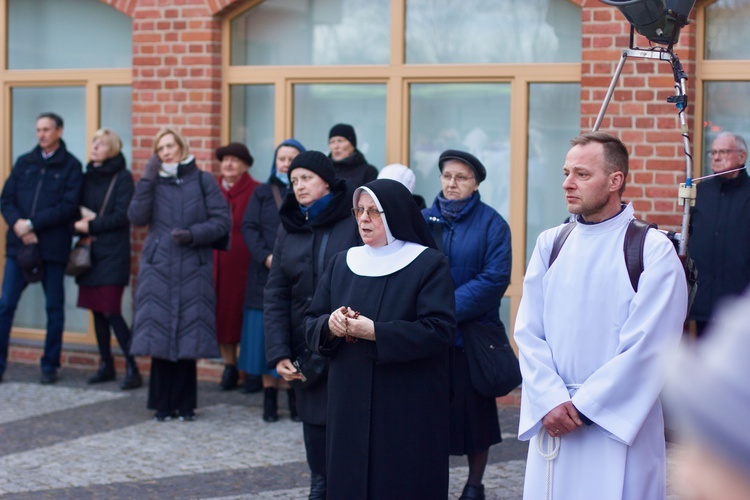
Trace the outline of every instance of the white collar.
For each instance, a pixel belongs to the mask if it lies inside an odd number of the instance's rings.
[[[367,277],[378,277],[390,275],[406,267],[420,255],[427,247],[419,244],[395,239],[392,243],[381,247],[371,247],[366,245],[350,248],[347,252],[346,261],[349,268],[354,274]]]

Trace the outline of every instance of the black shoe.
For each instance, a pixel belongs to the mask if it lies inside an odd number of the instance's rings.
[[[275,388],[269,387],[264,389],[263,421],[268,422],[277,422],[279,418],[278,414],[277,389]]]
[[[297,422],[302,422],[298,414],[297,407],[296,397],[296,393],[294,389],[287,389],[288,400],[288,404],[290,413],[290,417],[292,421]]]
[[[56,383],[58,380],[58,378],[56,370],[50,370],[41,372],[40,383],[44,385],[48,385]]]
[[[195,420],[196,418],[195,414],[193,410],[189,410],[189,411],[180,412],[178,418],[181,421],[186,422],[190,422]]]
[[[126,373],[124,378],[120,386],[121,390],[126,390],[135,389],[141,387],[143,382],[136,363],[131,357],[130,359],[126,359]]]
[[[464,488],[459,500],[485,500],[485,496],[484,485],[473,485],[467,483]]]
[[[161,422],[166,422],[170,421],[174,418],[176,413],[173,411],[162,411],[160,410],[155,413],[154,417],[154,421]]]
[[[235,389],[238,385],[239,373],[235,365],[225,365],[225,367],[220,385],[222,390],[231,390]]]
[[[113,359],[108,361],[102,361],[99,368],[96,373],[87,379],[87,384],[94,384],[101,383],[114,380],[116,376]]]
[[[245,382],[242,391],[243,393],[247,394],[260,392],[263,388],[262,381],[262,376],[246,374]]]
[[[326,477],[323,475],[312,473],[311,476],[311,484],[309,496],[309,500],[325,500],[327,491],[327,484]]]

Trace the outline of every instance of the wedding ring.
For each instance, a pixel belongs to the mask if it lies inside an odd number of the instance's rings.
[[[559,434],[560,432],[559,428],[558,430],[557,428],[555,431],[555,434]]]

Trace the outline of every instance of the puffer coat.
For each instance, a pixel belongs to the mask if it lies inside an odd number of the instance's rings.
[[[193,158],[189,157],[178,168],[176,177],[159,177],[155,180],[141,179],[136,183],[135,193],[127,214],[135,226],[149,225],[148,234],[143,247],[134,300],[135,308],[131,354],[152,356],[172,361],[219,356],[215,324],[215,309],[216,299],[213,277],[212,243],[226,235],[231,230],[231,217],[228,205],[214,179],[197,168]],[[192,236],[192,243],[179,246],[170,235],[172,229],[188,229]]]

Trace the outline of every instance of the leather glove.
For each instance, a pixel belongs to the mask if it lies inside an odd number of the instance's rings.
[[[193,242],[193,237],[191,233],[188,229],[173,229],[171,232],[171,236],[175,242],[179,245],[187,245]]]
[[[161,161],[156,153],[147,161],[143,174],[142,173],[142,178],[154,181],[158,175],[158,170],[161,165]]]

